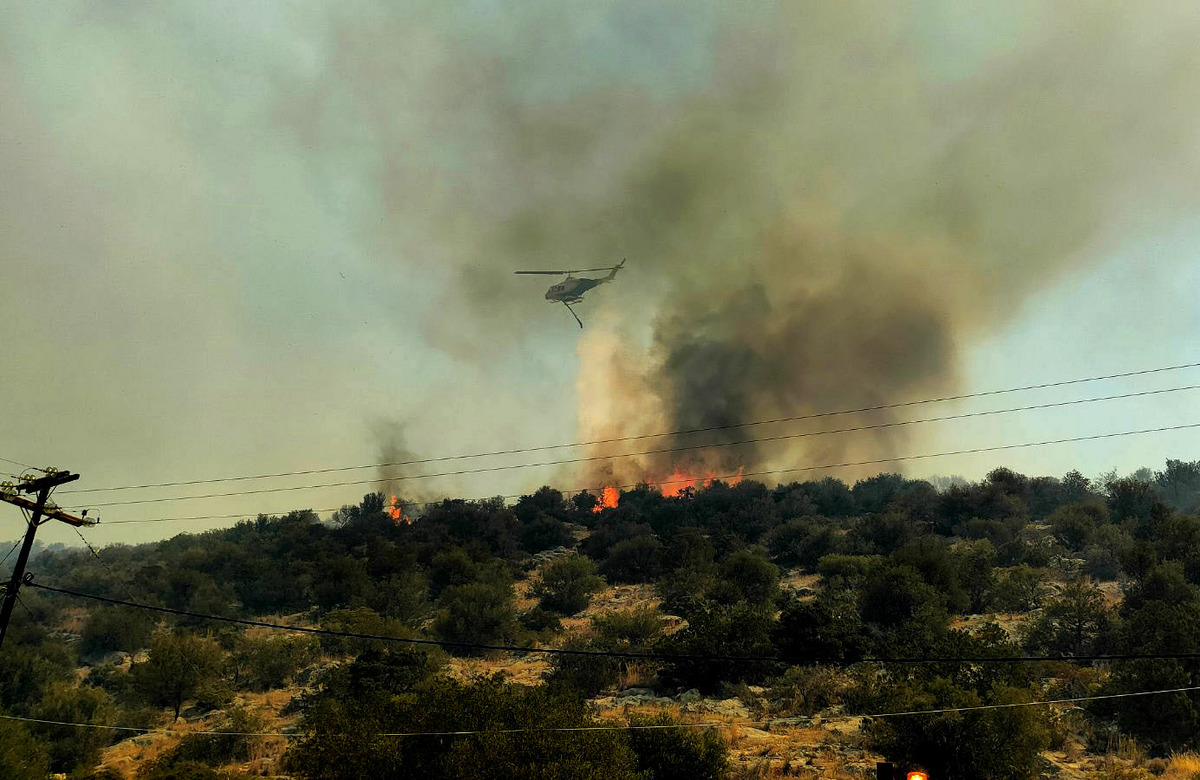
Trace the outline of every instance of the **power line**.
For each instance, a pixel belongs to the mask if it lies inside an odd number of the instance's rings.
[[[1200,367],[1198,362],[1149,369],[985,391],[848,409],[782,417],[771,419],[592,440],[410,460],[251,475],[69,490],[61,493],[86,493],[164,487],[171,487],[341,472],[374,468],[397,467],[449,461],[528,453],[573,447],[592,446],[670,436],[677,436],[854,414],[998,395],[1160,373]]]
[[[122,524],[133,524],[201,520],[242,518],[254,516],[272,516],[284,514],[296,510],[292,509],[269,513],[263,512],[247,512],[230,514],[176,517],[154,518],[148,519],[106,521],[98,527]],[[307,510],[317,513],[338,511],[343,507],[333,507],[331,508],[315,509]],[[405,507],[421,505],[408,502],[404,502]]]
[[[724,480],[853,467],[972,454],[1105,439],[1195,428],[1200,427],[1200,423],[1178,425],[1041,441],[876,459],[721,475],[710,479]],[[369,479],[230,492],[131,500],[90,504],[89,508],[145,504],[297,491],[378,483],[380,479]],[[567,464],[589,459],[570,460],[456,471],[396,478],[388,481],[482,473],[508,469]],[[638,484],[661,486],[694,482],[694,478],[637,483],[618,487],[634,487]],[[593,459],[610,459],[606,456]]]
[[[13,544],[9,551],[5,555],[3,559],[0,559],[0,567],[4,564],[16,549],[21,545],[22,539],[17,539]]]
[[[81,540],[94,557],[98,560],[115,582],[120,582],[122,587],[131,602],[135,602],[136,598],[124,580],[119,577],[84,536],[78,528],[73,528]],[[191,666],[191,660],[187,661]],[[183,657],[187,660],[186,656]]]
[[[627,651],[611,651],[558,648],[544,648],[387,636],[319,628],[286,625],[257,620],[207,614],[172,608],[138,603],[31,582],[26,585],[47,591],[116,605],[198,619],[310,634],[418,645],[490,651],[618,658],[663,661],[711,661],[846,665],[861,663],[899,664],[908,665],[958,663],[1019,663],[1082,662],[1163,659],[1184,660],[1200,660],[1200,653],[1162,653],[1055,656],[928,656],[890,658],[866,657],[851,660],[831,657],[810,657],[791,659],[774,656],[736,656],[650,653]]]
[[[374,735],[380,737],[463,736],[490,734],[651,730],[681,728],[740,728],[750,726],[802,725],[811,722],[811,718],[775,718],[742,722],[729,721],[685,722],[666,724],[603,724],[591,726],[563,727],[541,727],[431,732],[390,732]],[[1026,707],[1045,706],[1200,691],[1200,686],[1045,700],[893,712],[823,716],[821,720],[846,720],[931,715]],[[302,738],[303,734],[292,732],[247,732],[208,730],[157,729],[41,719],[0,714],[0,719],[21,722],[141,733],[188,734],[263,737]]]
[[[0,457],[0,461],[20,466],[27,469],[41,470],[34,466],[27,464],[23,462],[7,458]]]

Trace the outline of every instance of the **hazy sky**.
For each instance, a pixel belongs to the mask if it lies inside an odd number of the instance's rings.
[[[767,4],[604,2],[329,3],[144,3],[12,2],[0,27],[0,311],[0,458],[82,472],[77,489],[373,463],[403,450],[422,458],[572,441],[601,429],[635,433],[680,420],[682,382],[663,373],[698,331],[709,346],[760,341],[749,377],[792,361],[767,393],[736,407],[752,417],[825,410],[841,397],[901,400],[1200,361],[1200,234],[1194,217],[1200,196],[1200,14],[1192,3],[1098,3],[839,3]],[[899,440],[859,439],[843,448],[857,457],[928,452],[1200,422],[1200,390],[935,426]],[[904,473],[981,475],[997,464],[1037,474],[1160,466],[1165,457],[1198,458],[1197,430],[910,463]],[[357,501],[370,484],[100,509],[105,521],[329,508]],[[587,485],[585,472],[545,468],[413,481],[408,496],[515,494],[551,480],[565,488]],[[602,266],[629,257],[626,271],[579,306],[587,331],[541,297],[552,279],[511,276],[515,268]],[[1200,383],[1200,369],[936,409],[964,411]],[[372,469],[291,479],[59,497],[67,505],[375,478]],[[97,543],[146,540],[233,520],[101,526],[88,534]],[[882,312],[936,325],[929,359],[906,354],[910,341],[878,343],[893,323]],[[755,460],[775,468],[817,463],[825,450],[788,449]],[[730,332],[728,316],[757,293],[771,313]],[[0,539],[20,533],[20,513],[0,508]],[[76,540],[70,529],[46,527],[44,542]],[[795,379],[820,374],[812,394]],[[466,461],[466,468],[522,459]],[[716,388],[718,412],[734,409]]]

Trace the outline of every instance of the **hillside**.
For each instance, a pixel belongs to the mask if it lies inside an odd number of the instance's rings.
[[[604,506],[587,492],[568,499],[548,486],[517,501],[447,502],[405,514],[384,494],[369,494],[324,522],[308,510],[145,545],[40,552],[0,661],[3,714],[23,720],[0,720],[0,756],[10,777],[42,777],[47,770],[84,778],[357,777],[362,766],[382,767],[381,776],[527,776],[535,770],[549,777],[872,777],[879,758],[924,767],[935,777],[1189,777],[1200,768],[1200,690],[1144,695],[1148,691],[1200,687],[1199,663],[1200,653],[1200,466],[1171,460],[1163,471],[1096,484],[1077,474],[1032,478],[999,468],[981,482],[939,489],[887,473],[849,485],[832,478],[782,485],[709,483],[668,496],[648,486],[622,492]],[[305,633],[214,619],[225,618],[326,631]],[[137,609],[38,586],[157,608]],[[125,732],[35,721],[123,727]]]

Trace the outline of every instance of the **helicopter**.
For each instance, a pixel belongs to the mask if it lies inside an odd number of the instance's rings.
[[[570,304],[582,302],[584,293],[591,289],[614,279],[618,271],[625,265],[625,258],[618,265],[608,267],[568,270],[520,270],[513,273],[520,275],[559,275],[566,274],[566,279],[550,287],[545,294],[545,299],[550,302],[563,303],[582,329],[584,325]],[[609,275],[599,278],[576,278],[572,274],[604,270],[610,271]]]

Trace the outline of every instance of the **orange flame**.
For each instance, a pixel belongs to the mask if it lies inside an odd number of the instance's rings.
[[[736,485],[742,481],[745,469],[742,465],[735,474],[722,476],[711,471],[704,477],[689,474],[677,466],[670,476],[663,480],[643,479],[644,484],[657,486],[664,497],[677,497],[683,495],[687,490],[708,486],[717,481],[722,481],[731,486]],[[592,511],[598,513],[606,509],[618,507],[620,492],[616,486],[602,488],[602,493]]]
[[[598,513],[606,509],[616,508],[618,505],[620,492],[616,486],[605,486],[602,490],[598,503],[594,506],[592,511]]]
[[[689,475],[678,467],[667,479],[656,482],[648,479],[644,480],[649,484],[657,484],[662,495],[666,497],[676,497],[682,495],[687,490],[710,485],[717,481],[723,481],[732,486],[742,481],[745,467],[739,467],[737,475],[725,476],[720,476],[711,471],[703,478],[697,475]]]
[[[397,525],[403,524],[407,525],[411,525],[412,519],[404,514],[401,506],[396,495],[390,496],[390,507],[387,511],[389,516],[393,521]]]
[[[699,477],[689,475],[679,468],[676,468],[668,478],[658,483],[662,495],[666,497],[676,497],[688,490],[694,488],[699,480]],[[654,480],[646,480],[647,483],[654,484]]]

